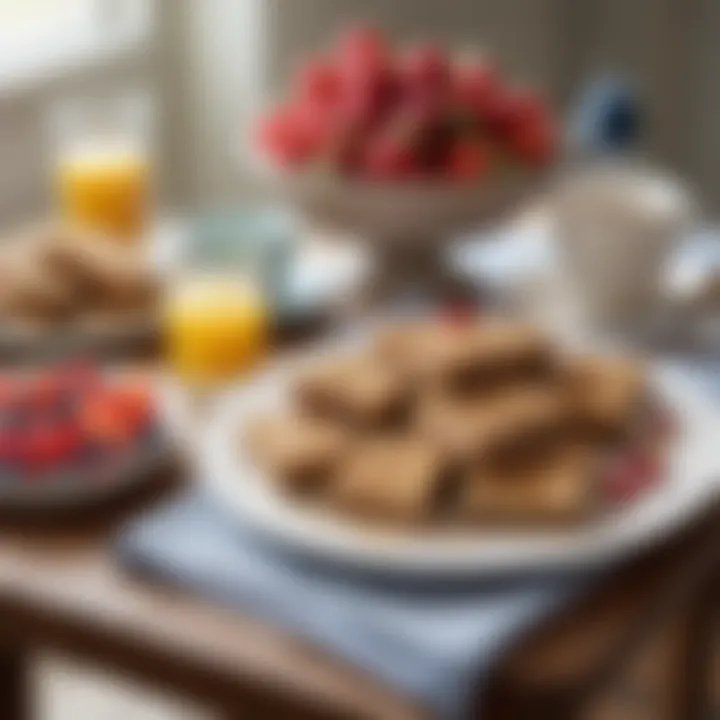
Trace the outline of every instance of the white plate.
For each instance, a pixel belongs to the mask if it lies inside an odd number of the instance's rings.
[[[521,570],[584,567],[627,555],[673,532],[703,509],[720,492],[720,411],[680,372],[664,366],[653,369],[653,379],[661,396],[670,404],[679,419],[680,433],[672,451],[667,480],[632,504],[580,527],[562,531],[475,530],[454,534],[424,531],[416,534],[371,530],[323,510],[307,508],[278,492],[243,452],[238,438],[244,423],[258,413],[281,406],[287,397],[286,388],[290,367],[285,365],[230,393],[218,403],[201,446],[203,477],[208,491],[244,525],[250,526],[289,548],[326,560],[380,572],[444,575],[478,575]]]

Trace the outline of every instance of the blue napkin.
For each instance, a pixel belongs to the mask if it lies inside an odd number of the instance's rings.
[[[197,494],[189,494],[126,527],[117,544],[118,557],[126,567],[150,573],[210,599],[247,612],[305,638],[364,669],[429,707],[442,718],[465,718],[494,665],[521,634],[591,587],[602,571],[550,576],[546,574],[451,584],[435,580],[398,581],[316,564],[261,540],[250,528],[242,528],[209,500]],[[693,359],[677,358],[676,364],[720,402],[720,358]]]
[[[331,653],[352,662],[429,707],[441,717],[455,718],[466,716],[492,666],[517,637],[535,623],[559,609],[591,583],[591,577],[526,577],[519,581],[498,580],[452,585],[443,582],[395,581],[367,575],[342,573],[339,569],[315,564],[265,543],[248,529],[240,528],[207,498],[192,493],[127,527],[117,545],[120,561],[130,569],[148,572],[212,600],[248,612],[316,643]]]

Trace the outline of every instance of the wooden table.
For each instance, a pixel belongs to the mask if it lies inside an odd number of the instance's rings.
[[[17,720],[33,716],[26,681],[29,654],[38,649],[52,648],[207,704],[229,718],[284,718],[395,720],[428,717],[427,710],[326,653],[242,613],[220,608],[184,593],[124,574],[114,563],[111,550],[114,533],[128,520],[178,491],[182,481],[178,473],[168,473],[139,493],[91,516],[52,521],[0,517],[0,720]],[[526,635],[498,666],[477,703],[485,719],[498,720],[585,718],[589,720],[693,719],[703,711],[712,624],[720,595],[720,502],[679,537],[618,569],[577,605]]]
[[[54,648],[210,704],[229,718],[425,718],[426,711],[353,668],[244,614],[225,610],[171,589],[126,576],[114,565],[109,547],[114,533],[123,521],[159,501],[176,487],[178,480],[168,477],[109,510],[96,513],[91,521],[69,518],[64,523],[2,521],[0,548],[0,719],[9,720],[31,716],[24,690],[27,656],[36,648]],[[679,538],[617,571],[571,610],[526,636],[498,667],[483,698],[484,718],[536,718],[694,718],[702,701],[702,669],[709,651],[707,630],[717,598],[718,559],[720,555],[720,510],[717,506]],[[597,715],[604,702],[614,714]],[[638,704],[656,709],[640,714]],[[617,707],[626,707],[628,715],[617,714]]]

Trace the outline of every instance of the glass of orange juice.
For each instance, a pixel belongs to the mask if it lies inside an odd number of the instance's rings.
[[[61,214],[69,224],[128,243],[138,241],[146,231],[149,218],[150,174],[148,105],[141,96],[121,95],[105,98],[73,99],[56,107],[52,117],[56,149],[53,172],[57,200]]]
[[[255,367],[267,352],[269,343],[269,311],[261,290],[250,276],[205,271],[176,278],[169,288],[164,309],[165,356],[171,372],[185,387],[201,390],[214,390]]]

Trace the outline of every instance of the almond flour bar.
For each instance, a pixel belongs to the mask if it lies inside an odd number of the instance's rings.
[[[258,420],[247,429],[244,438],[244,446],[253,458],[283,487],[295,493],[304,493],[320,490],[328,483],[347,451],[348,437],[340,428],[321,421],[291,416],[287,417],[269,417]]]
[[[425,443],[413,437],[391,437],[371,440],[357,446],[340,472],[332,489],[332,498],[337,507],[346,513],[378,521],[394,521],[404,524],[424,521],[433,510],[434,498],[439,491],[443,476],[443,468],[440,454]]]
[[[452,390],[466,391],[475,388],[492,387],[511,380],[539,378],[549,374],[553,367],[553,355],[550,342],[529,327],[501,321],[488,321],[456,324],[446,323],[421,323],[386,331],[377,340],[375,352],[386,362],[421,380]]]
[[[476,521],[486,523],[559,524],[582,521],[591,515],[597,504],[598,457],[595,451],[585,446],[570,444],[558,452],[554,451],[525,463],[504,470],[500,467],[479,470],[469,476],[461,492],[460,511],[463,516]]]
[[[550,388],[518,386],[478,400],[472,397],[460,400],[443,397],[428,398],[422,403],[418,416],[418,424],[422,435],[435,444],[452,460],[475,465],[497,459],[522,457],[562,435],[568,421],[568,407],[563,397]]]
[[[330,364],[310,369],[297,380],[294,387],[296,400],[301,412],[311,417],[325,418],[350,427],[373,430],[402,423],[406,418],[411,398],[406,384],[398,373],[381,365],[368,356],[350,359],[342,359]]]
[[[583,357],[572,361],[567,367],[565,380],[576,423],[580,429],[595,437],[602,438],[613,438],[621,436],[628,431],[645,406],[648,398],[647,388],[644,369],[641,364],[626,360],[591,357]]]

